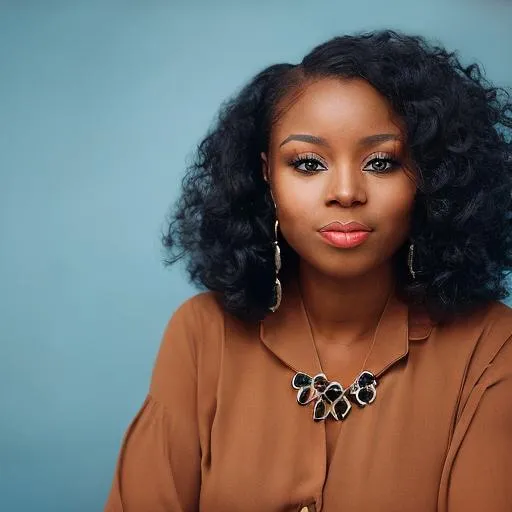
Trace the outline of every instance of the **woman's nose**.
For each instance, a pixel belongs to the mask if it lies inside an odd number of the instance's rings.
[[[367,197],[364,176],[360,169],[347,166],[337,169],[331,170],[327,185],[326,198],[327,205],[335,202],[344,207],[350,207],[356,204],[363,204],[367,202]]]

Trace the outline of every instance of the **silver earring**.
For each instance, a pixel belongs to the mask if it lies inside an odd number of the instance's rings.
[[[276,218],[275,225],[275,238],[273,243],[274,247],[274,253],[275,275],[274,291],[275,297],[275,303],[270,307],[270,311],[274,312],[278,309],[281,302],[282,295],[282,291],[281,284],[278,278],[278,274],[281,268],[281,261],[280,248],[278,244],[277,236],[278,226],[278,221]]]
[[[409,247],[408,258],[408,265],[409,271],[413,279],[417,278],[416,277],[416,272],[415,272],[413,267],[414,251],[414,243],[411,243]]]

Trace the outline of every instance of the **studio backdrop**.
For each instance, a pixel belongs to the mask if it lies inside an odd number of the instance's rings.
[[[0,0],[0,510],[7,512],[89,512],[102,510],[111,482],[122,435],[145,396],[162,331],[177,305],[197,291],[187,281],[183,266],[164,269],[160,238],[168,209],[177,196],[186,162],[213,118],[219,105],[260,69],[274,62],[295,62],[316,44],[341,33],[382,28],[391,28],[424,35],[460,52],[463,62],[479,61],[492,81],[505,86],[512,86],[512,3],[508,0],[351,1],[339,0],[210,1],[204,0],[103,1]]]

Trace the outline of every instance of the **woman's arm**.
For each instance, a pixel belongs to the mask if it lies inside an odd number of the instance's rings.
[[[105,508],[105,512],[185,512],[198,510],[200,486],[200,449],[197,412],[197,363],[195,337],[197,333],[197,324],[191,299],[188,299],[173,315],[165,331],[153,372],[149,393],[141,408],[125,433],[118,459],[112,487]]]
[[[442,477],[447,488],[445,498],[440,504],[439,511],[456,512],[481,511],[506,512],[512,511],[512,343],[510,338],[476,384],[468,398],[456,427],[448,455],[451,470]]]

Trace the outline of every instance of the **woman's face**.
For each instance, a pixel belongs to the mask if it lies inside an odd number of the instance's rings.
[[[309,84],[290,105],[283,101],[284,111],[272,128],[268,153],[262,153],[264,177],[269,183],[276,203],[280,229],[284,237],[304,262],[327,275],[339,278],[357,277],[390,263],[393,255],[407,239],[416,186],[406,168],[410,167],[404,143],[404,133],[388,102],[370,85],[362,79],[345,80],[325,78]],[[340,232],[335,229],[357,229],[352,233]],[[366,227],[346,226],[351,222],[361,224]]]

